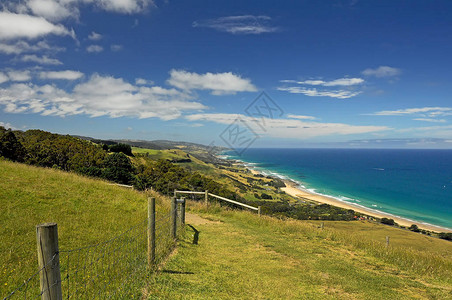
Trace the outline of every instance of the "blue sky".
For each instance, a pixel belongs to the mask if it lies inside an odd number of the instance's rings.
[[[0,16],[0,125],[22,130],[36,128],[54,132],[108,138],[183,140],[208,144],[237,146],[240,140],[231,140],[230,130],[246,131],[253,137],[251,147],[301,147],[312,146],[343,147],[413,147],[452,148],[451,54],[452,50],[452,1],[296,1],[192,1],[110,0],[24,0],[2,2]],[[241,146],[249,146],[246,137]]]

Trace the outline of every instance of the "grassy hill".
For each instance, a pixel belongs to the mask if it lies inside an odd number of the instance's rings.
[[[58,224],[60,249],[72,249],[94,244],[107,240],[115,236],[136,224],[147,217],[147,196],[143,193],[118,187],[104,181],[91,179],[58,170],[34,167],[12,162],[0,161],[0,269],[0,296],[5,296],[37,270],[36,237],[35,225],[53,221]],[[160,198],[157,207],[160,211],[167,209],[165,203]]]
[[[364,222],[324,222],[324,229],[319,228],[320,221],[299,221],[257,216],[249,212],[230,210],[213,204],[207,209],[197,202],[190,200],[186,207],[190,213],[204,217],[201,222],[187,218],[189,224],[199,231],[199,245],[192,245],[194,231],[188,227],[184,238],[180,240],[177,252],[150,281],[147,287],[143,281],[138,281],[132,294],[151,299],[214,299],[247,298],[261,299],[290,298],[335,299],[375,298],[399,298],[452,299],[452,243],[443,240],[374,223]],[[60,249],[71,249],[93,244],[109,239],[146,217],[146,194],[114,186],[107,182],[86,178],[58,170],[39,168],[0,160],[0,217],[2,225],[0,229],[0,262],[1,270],[0,295],[5,295],[37,270],[36,256],[35,225],[51,221],[58,222]],[[158,210],[167,211],[167,198],[158,195]],[[389,249],[385,247],[385,236],[391,237]]]
[[[186,219],[199,233],[198,245],[193,244],[193,231],[181,242],[177,253],[165,266],[160,274],[154,278],[146,291],[149,299],[452,299],[452,243],[442,240],[374,223],[364,222],[325,222],[324,229],[319,228],[320,222],[310,221],[283,220],[267,217],[258,217],[253,213],[224,210],[214,206],[207,210],[197,203],[190,202],[187,206],[191,212],[203,216],[206,220]],[[385,248],[385,236],[391,236],[390,248]]]

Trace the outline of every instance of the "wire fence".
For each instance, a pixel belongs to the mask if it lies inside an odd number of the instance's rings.
[[[2,299],[55,299],[50,296],[46,298],[54,288],[55,284],[61,286],[61,299],[132,299],[141,298],[143,288],[155,269],[166,259],[176,245],[176,238],[184,233],[181,215],[186,210],[174,205],[168,212],[154,212],[154,216],[140,221],[111,239],[81,248],[67,250],[63,248],[55,253],[44,265],[5,297]],[[149,264],[149,229],[151,221],[154,221],[154,234],[155,256],[153,261]],[[60,271],[60,280],[50,281],[47,273],[58,266]],[[172,234],[175,226],[177,235]]]

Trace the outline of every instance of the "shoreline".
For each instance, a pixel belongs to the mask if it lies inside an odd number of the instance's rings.
[[[370,208],[339,200],[331,196],[317,194],[302,188],[297,183],[286,176],[282,176],[285,178],[281,178],[287,187],[279,188],[286,193],[296,198],[300,197],[314,202],[327,204],[346,209],[351,209],[357,212],[376,218],[386,218],[393,219],[399,226],[403,226],[407,228],[414,224],[418,226],[421,229],[427,230],[439,233],[440,232],[452,232],[452,229],[447,228],[436,225],[424,223],[419,221],[412,220]],[[254,175],[260,175],[269,176],[268,174],[264,174],[251,166],[246,162],[236,159],[230,159],[226,158],[226,160],[232,161],[244,167]]]
[[[391,214],[361,206],[356,205],[335,199],[335,198],[317,194],[307,191],[301,188],[294,182],[290,180],[283,180],[287,187],[280,189],[288,194],[296,198],[301,197],[313,201],[347,209],[351,209],[355,211],[372,217],[379,218],[387,218],[392,219],[400,226],[410,227],[413,223],[421,229],[437,232],[452,232],[452,230],[444,227],[438,226],[431,224],[427,224],[397,216]]]

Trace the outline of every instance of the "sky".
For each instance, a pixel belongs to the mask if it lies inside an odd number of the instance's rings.
[[[209,1],[93,0],[19,0],[0,2],[0,126],[19,130],[40,129],[57,133],[88,136],[105,139],[174,140],[237,148],[258,147],[343,147],[452,148],[452,1],[446,1]]]

